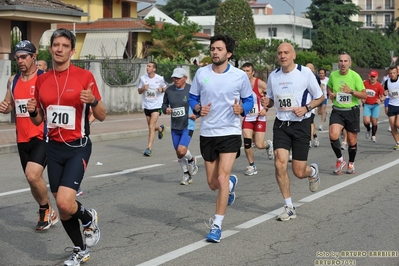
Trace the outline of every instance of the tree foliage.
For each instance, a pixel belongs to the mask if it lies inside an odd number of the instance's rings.
[[[329,58],[334,61],[329,63],[336,63],[339,54],[345,51],[351,55],[352,61],[352,65],[357,67],[382,69],[387,67],[391,64],[390,52],[391,50],[398,54],[399,50],[395,44],[399,42],[398,33],[393,29],[394,25],[389,24],[384,28],[364,29],[358,28],[364,23],[350,21],[350,15],[358,14],[359,8],[350,1],[332,1],[312,0],[312,4],[308,7],[307,17],[311,19],[313,25],[317,30],[312,33],[313,38],[311,51],[315,52],[319,58]],[[326,66],[327,62],[315,63],[316,67]]]
[[[248,40],[242,40],[239,45],[236,49],[235,53],[237,57],[239,57],[241,62],[250,62],[254,64],[256,70],[261,70],[267,69],[271,70],[275,68],[278,64],[277,57],[277,49],[279,45],[283,42],[290,42],[289,40],[269,39],[250,39]]]
[[[222,0],[168,0],[166,4],[159,9],[164,12],[167,16],[174,17],[175,12],[178,12],[187,16],[198,16],[215,15],[218,8]]]
[[[188,20],[188,18],[180,13],[176,13],[175,19],[180,25],[175,25],[168,23],[163,23],[162,27],[159,27],[156,22],[154,17],[146,18],[146,23],[152,27],[151,36],[152,45],[147,52],[151,55],[162,58],[167,58],[175,62],[179,62],[184,63],[184,61],[190,62],[191,58],[199,55],[201,49],[203,48],[201,44],[194,40],[194,34],[201,31],[201,27],[197,24]]]
[[[323,25],[323,26],[327,27],[331,25],[336,25],[354,27],[360,27],[364,24],[361,22],[352,21],[351,17],[359,14],[360,8],[351,1],[353,0],[336,0],[332,1],[318,0],[312,0],[311,5],[307,9],[307,17],[312,21],[314,29],[317,29]]]
[[[236,45],[240,47],[240,42],[246,40],[256,39],[255,26],[252,11],[247,1],[245,0],[227,0],[220,5],[216,13],[215,24],[215,34],[228,34],[236,41]],[[240,59],[238,55],[233,55],[236,61],[236,66],[238,66],[238,60]]]

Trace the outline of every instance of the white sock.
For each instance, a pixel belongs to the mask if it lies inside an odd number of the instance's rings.
[[[311,177],[315,175],[316,173],[316,172],[315,168],[311,167],[310,167],[312,171],[310,176],[308,177]]]
[[[214,223],[216,226],[217,224],[219,228],[222,228],[222,224],[224,217],[224,215],[221,215],[215,214],[214,219]]]
[[[178,157],[178,162],[182,169],[184,173],[188,171],[188,164],[187,159],[183,157],[184,158],[179,159]]]
[[[188,149],[184,157],[188,160],[188,161],[192,159],[193,157],[189,150]]]
[[[232,190],[234,185],[232,181],[229,179],[229,190],[231,193],[231,189]]]
[[[292,207],[293,207],[293,205],[291,197],[288,198],[283,200],[285,200],[285,205]]]
[[[336,160],[339,160],[337,161],[343,162],[343,156],[342,156]]]

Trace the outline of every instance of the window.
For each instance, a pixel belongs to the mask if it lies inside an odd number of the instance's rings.
[[[392,21],[393,23],[393,20],[391,14],[384,14],[384,24],[383,26],[389,25]]]
[[[375,25],[372,25],[372,15],[368,15],[370,14],[366,15],[366,19],[365,26],[370,27]]]
[[[112,0],[103,0],[103,18],[112,18]]]
[[[394,5],[393,0],[385,0],[384,3],[385,9],[393,9],[394,7]]]
[[[268,28],[268,36],[271,37],[277,37],[277,28]]]
[[[129,18],[130,16],[130,2],[122,2],[122,17],[125,18]]]
[[[210,35],[211,35],[211,29],[203,29],[203,33]]]
[[[373,8],[373,1],[371,0],[366,0],[366,10],[372,10]]]

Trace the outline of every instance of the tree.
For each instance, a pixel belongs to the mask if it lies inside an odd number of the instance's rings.
[[[245,61],[253,63],[256,70],[273,69],[278,65],[277,56],[277,49],[280,44],[284,42],[292,42],[288,40],[268,39],[250,39],[248,40],[242,40],[237,48],[236,47],[235,53],[236,57],[240,58],[241,61]]]
[[[176,62],[184,63],[184,61],[190,62],[191,58],[199,55],[199,53],[203,46],[193,39],[195,33],[201,31],[201,27],[196,23],[189,21],[187,17],[178,12],[175,17],[175,19],[180,25],[175,25],[168,23],[164,23],[160,29],[158,26],[153,16],[145,20],[147,24],[152,27],[151,35],[152,45],[148,51],[150,55],[154,55],[155,57],[166,58]]]
[[[351,17],[359,14],[360,8],[356,5],[350,0],[336,0],[332,1],[318,0],[312,0],[311,5],[307,9],[307,16],[312,22],[314,29],[317,29],[323,25],[327,27],[331,25],[339,25],[345,27],[347,26],[352,27],[360,27],[364,24],[361,22],[352,21]]]
[[[222,0],[168,0],[166,4],[159,9],[170,17],[174,17],[175,13],[178,12],[187,16],[198,16],[215,15],[218,8]]]
[[[247,1],[245,0],[227,0],[220,5],[216,13],[215,24],[215,34],[227,34],[231,36],[236,42],[236,46],[239,46],[241,41],[245,40],[256,39],[255,26],[252,11]],[[239,57],[233,55],[236,62],[236,66],[238,66]]]

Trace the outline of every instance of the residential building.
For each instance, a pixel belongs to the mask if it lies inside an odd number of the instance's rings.
[[[266,3],[257,3],[257,0],[247,0],[249,5],[251,8],[254,15],[272,15],[273,13],[273,8],[270,4]]]
[[[307,49],[311,48],[312,44],[310,33],[310,31],[313,27],[311,20],[306,18],[292,15],[253,15],[255,26],[256,36],[260,39],[277,39],[282,40],[287,39],[296,43],[300,49]],[[215,21],[215,16],[188,16],[189,20],[202,26],[203,32],[210,35],[214,35]]]
[[[364,23],[362,29],[372,29],[376,27],[384,28],[392,22],[396,20],[394,19],[399,16],[399,12],[398,10],[399,4],[399,0],[352,0],[352,2],[360,7],[360,11],[358,15],[353,17],[352,20],[362,22]]]

